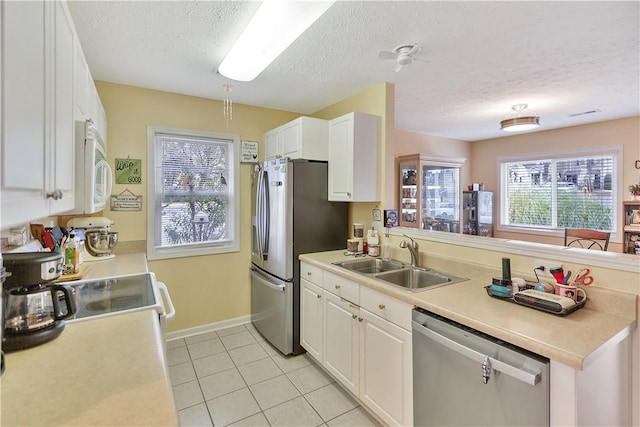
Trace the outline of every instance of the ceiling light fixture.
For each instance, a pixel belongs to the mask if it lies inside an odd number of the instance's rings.
[[[218,72],[227,78],[239,81],[250,81],[254,79],[277,57],[307,29],[333,4],[334,0],[326,1],[298,1],[276,0],[264,0],[255,14],[219,67]]]
[[[508,132],[524,131],[534,129],[540,126],[539,116],[534,112],[530,110],[526,111],[528,106],[527,104],[518,104],[512,106],[512,110],[516,112],[516,116],[510,118],[506,117],[500,122],[501,130]]]

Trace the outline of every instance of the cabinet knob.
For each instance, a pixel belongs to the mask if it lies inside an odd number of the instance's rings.
[[[321,297],[320,293],[319,295],[318,293],[317,298],[320,299]]]
[[[311,272],[307,272],[307,276],[311,276],[313,274]]]
[[[335,286],[334,284],[335,289],[338,290],[342,287],[341,286],[336,284]]]
[[[352,195],[352,193],[350,192],[348,192],[346,193],[348,197],[351,197]]]
[[[363,318],[359,317],[358,320],[360,322],[364,321],[363,320]]]
[[[53,198],[54,200],[58,200],[63,198],[63,192],[60,190],[56,190],[54,191],[46,194],[46,197],[49,198]]]
[[[359,317],[355,314],[352,314],[352,319],[356,320],[355,319]]]
[[[380,310],[386,309],[384,308],[386,307],[385,304],[379,304],[379,306],[378,306]]]

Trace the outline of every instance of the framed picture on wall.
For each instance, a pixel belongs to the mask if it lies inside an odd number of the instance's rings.
[[[398,211],[396,210],[384,210],[384,221],[385,227],[393,227],[398,226]]]

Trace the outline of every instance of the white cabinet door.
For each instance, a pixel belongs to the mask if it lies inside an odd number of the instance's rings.
[[[73,75],[74,79],[73,93],[74,95],[74,118],[78,121],[83,121],[89,118],[88,93],[87,83],[90,75],[88,67],[79,41],[76,36],[75,42],[74,67]]]
[[[48,216],[48,201],[45,194],[45,184],[48,172],[49,150],[45,145],[47,136],[47,125],[45,111],[45,79],[46,75],[45,60],[45,4],[42,0],[34,2],[1,2],[2,14],[2,176],[2,223],[3,227],[24,223],[32,219]]]
[[[364,320],[361,338],[361,368],[360,399],[387,423],[393,425],[409,426],[413,424],[412,356],[412,337],[410,332],[376,316],[361,308],[360,315]]]
[[[353,112],[329,121],[328,182],[328,199],[334,201],[380,201],[379,167],[380,133],[379,129],[380,123],[379,117],[365,113]]]
[[[354,158],[353,129],[354,122],[350,116],[343,116],[329,122],[329,151],[328,174],[328,199],[335,201],[353,201]]]
[[[302,127],[300,119],[299,119],[283,125],[279,128],[280,132],[280,153],[282,157],[299,158],[301,157],[302,145]]]
[[[73,89],[74,77],[73,73],[74,55],[74,32],[71,18],[64,2],[57,1],[49,4],[54,5],[55,9],[53,52],[52,58],[54,62],[53,73],[54,88],[53,101],[54,108],[50,115],[54,118],[51,146],[51,175],[48,187],[48,192],[61,192],[61,198],[51,201],[49,214],[57,214],[74,208],[75,165],[74,160],[75,151],[74,146],[74,104]]]
[[[359,391],[359,340],[361,320],[359,316],[359,307],[329,293],[325,293],[325,304],[324,308],[325,324],[324,357],[323,365],[331,373],[350,391],[357,396]]]
[[[310,355],[315,358],[318,362],[322,363],[323,347],[323,328],[324,324],[323,305],[323,297],[324,291],[318,286],[303,278],[300,282],[301,305],[300,312],[300,342]]]
[[[264,139],[265,153],[264,158],[265,160],[272,159],[276,158],[280,151],[280,133],[279,129],[274,129],[264,134]]]

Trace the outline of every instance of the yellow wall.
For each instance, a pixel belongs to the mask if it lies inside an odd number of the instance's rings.
[[[498,189],[498,174],[497,157],[519,154],[546,153],[568,151],[578,151],[582,149],[612,145],[619,145],[623,147],[623,187],[622,196],[628,200],[629,196],[627,189],[628,185],[640,181],[640,170],[635,169],[635,161],[640,158],[640,116],[623,119],[546,131],[536,132],[474,142],[470,143],[471,149],[471,177],[474,182],[483,182],[486,188],[494,190]],[[562,245],[564,239],[551,237],[542,237],[530,234],[500,232],[495,229],[495,237]],[[620,252],[620,244],[612,243],[608,250]]]
[[[103,82],[95,82],[108,118],[108,160],[113,166],[115,158],[142,159],[143,178],[150,172],[147,167],[147,126],[151,125],[209,131],[240,135],[241,140],[260,141],[262,154],[262,133],[300,116],[293,113],[234,104],[233,119],[227,123],[222,114],[222,103],[218,101]],[[169,325],[169,330],[178,330],[250,314],[250,294],[249,277],[250,253],[250,164],[244,162],[240,167],[240,252],[227,254],[180,258],[149,262],[149,267],[168,287],[177,311],[176,317]],[[146,203],[141,212],[113,212],[107,209],[101,214],[115,221],[113,231],[118,231],[121,242],[146,240]],[[118,194],[126,189],[143,196],[143,202],[147,201],[146,182],[144,178],[142,185],[114,185],[113,194]]]

